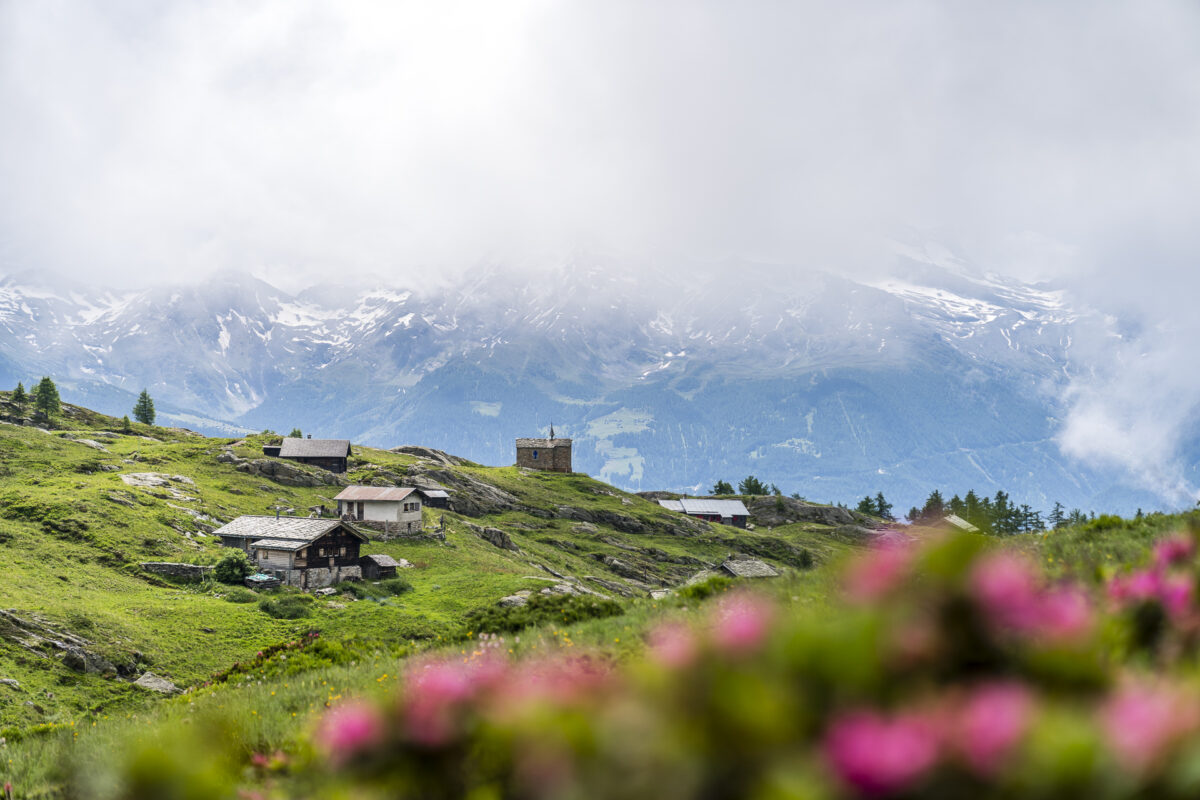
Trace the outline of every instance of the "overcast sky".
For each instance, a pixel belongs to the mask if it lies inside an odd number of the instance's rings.
[[[484,261],[518,265],[550,263],[579,248],[600,248],[663,264],[732,257],[861,272],[888,261],[888,239],[939,241],[984,268],[1025,278],[1060,280],[1091,299],[1149,322],[1148,332],[1090,383],[1077,386],[1063,444],[1082,458],[1142,450],[1139,440],[1167,441],[1194,415],[1200,379],[1171,367],[1194,364],[1200,224],[1200,4],[1185,0],[711,2],[656,0],[417,2],[75,2],[0,0],[0,272],[48,268],[97,283],[192,279],[217,269],[250,270],[285,284],[371,273],[401,285]]]

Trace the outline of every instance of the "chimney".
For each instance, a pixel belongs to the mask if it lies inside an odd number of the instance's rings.
[[[307,436],[308,439],[311,439],[313,435],[309,434]]]

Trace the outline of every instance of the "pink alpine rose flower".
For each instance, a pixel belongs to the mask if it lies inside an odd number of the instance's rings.
[[[984,685],[971,694],[960,709],[955,727],[955,743],[968,765],[977,773],[984,777],[995,775],[1002,767],[1028,728],[1033,704],[1028,689],[1012,682]]]
[[[1169,749],[1186,734],[1196,729],[1199,721],[1195,698],[1183,696],[1181,692],[1165,686],[1142,686],[1132,685],[1119,690],[1107,703],[1100,713],[1108,744],[1119,759],[1130,769],[1143,770],[1163,758]]]
[[[1040,590],[1038,575],[1028,560],[1010,553],[1000,552],[986,555],[973,568],[970,578],[970,591],[989,620],[997,626],[1023,632],[1033,632],[1038,627]]]
[[[833,723],[824,740],[823,753],[839,779],[863,795],[875,797],[889,795],[912,787],[934,767],[939,759],[940,737],[937,728],[930,719],[916,714],[900,715],[890,718],[871,711],[860,711],[846,715]]]
[[[649,651],[651,659],[662,666],[672,669],[678,669],[688,666],[694,661],[698,651],[696,637],[688,626],[677,622],[669,622],[657,626],[650,633],[648,637]]]
[[[1179,564],[1187,563],[1195,554],[1195,544],[1193,539],[1185,534],[1178,534],[1162,540],[1154,548],[1154,565],[1161,570]]]
[[[850,599],[859,603],[868,603],[876,601],[897,589],[910,574],[914,551],[912,547],[896,544],[875,547],[849,564],[844,580],[845,588]]]
[[[322,721],[317,736],[318,744],[335,765],[342,765],[366,753],[383,738],[384,723],[378,711],[365,703],[354,702],[338,706],[328,713]]]
[[[758,649],[766,639],[771,621],[774,615],[773,608],[765,599],[746,592],[742,592],[724,597],[717,606],[711,634],[713,642],[720,649],[730,653],[744,653]]]

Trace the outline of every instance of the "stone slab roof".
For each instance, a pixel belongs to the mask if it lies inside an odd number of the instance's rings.
[[[357,485],[347,487],[336,496],[333,500],[344,501],[385,501],[392,502],[404,500],[413,492],[414,488],[400,487],[377,487]]]
[[[730,559],[721,564],[721,569],[734,577],[751,578],[777,577],[779,573],[767,563],[757,559],[742,559],[734,560]]]
[[[351,444],[349,440],[337,439],[304,439],[288,437],[283,439],[279,455],[283,458],[342,458],[351,456]]]
[[[449,498],[449,493],[443,490],[427,489],[418,489],[419,493],[428,498]]]
[[[258,549],[262,549],[292,551],[297,551],[311,544],[309,540],[260,539],[252,542],[251,546]]]
[[[384,567],[399,567],[399,563],[394,558],[389,555],[383,554],[369,554],[361,557],[361,559],[369,559],[379,566]]]
[[[363,541],[367,541],[367,537],[358,531],[354,527],[339,520],[314,518],[259,516],[248,515],[239,517],[214,531],[215,536],[248,539],[252,541],[265,540],[296,541],[306,543],[312,542],[338,527],[344,528]]]
[[[717,500],[684,498],[680,500],[658,500],[659,505],[671,511],[678,511],[689,515],[696,514],[717,515],[723,518],[738,516],[749,516],[749,511],[740,500]]]
[[[572,439],[566,438],[556,438],[552,439],[544,438],[516,438],[516,446],[519,448],[532,448],[549,449],[559,447],[569,447],[572,443]]]

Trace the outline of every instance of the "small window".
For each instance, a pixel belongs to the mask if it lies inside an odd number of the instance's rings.
[[[538,452],[536,449],[532,451],[532,458],[535,460],[539,459],[538,458]]]
[[[319,556],[324,556],[325,554],[325,548],[321,548],[320,547],[318,552]]]
[[[340,555],[345,557],[346,553],[346,549],[344,546],[340,548]]]

